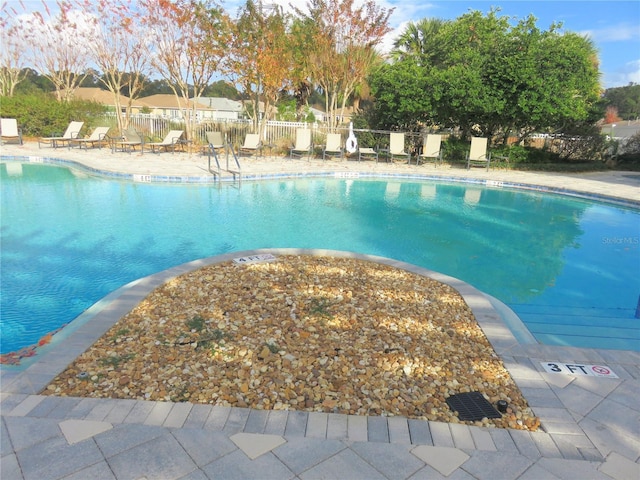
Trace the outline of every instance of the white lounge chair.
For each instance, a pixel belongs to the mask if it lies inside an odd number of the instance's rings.
[[[239,155],[245,155],[250,156],[254,154],[257,154],[261,156],[263,146],[259,136],[259,134],[246,134],[244,143],[239,149]]]
[[[104,145],[108,144],[109,139],[108,134],[110,127],[96,127],[93,131],[89,137],[72,139],[70,143],[70,146],[78,145],[81,149],[83,146],[88,149],[90,145],[94,149],[97,144],[100,148]]]
[[[290,150],[290,159],[297,157],[301,158],[306,154],[309,158],[311,157],[313,145],[312,144],[311,130],[307,128],[300,128],[296,130],[296,137],[295,144]]]
[[[21,145],[23,144],[22,137],[22,133],[15,118],[2,118],[0,121],[0,140],[5,142],[10,141],[17,141]]]
[[[113,139],[111,140],[112,153],[118,151],[119,148],[122,151],[126,151],[130,153],[138,147],[140,147],[142,153],[144,153],[144,137],[140,134],[132,127],[128,127],[123,133],[121,137]]]
[[[327,156],[334,156],[338,157],[342,159],[344,155],[344,151],[341,145],[341,134],[337,133],[328,133],[325,144],[323,148],[323,160],[325,160]]]
[[[489,169],[491,156],[491,152],[487,152],[487,147],[488,139],[484,137],[472,137],[470,149],[467,156],[467,170],[469,170],[471,166],[486,166],[487,172]]]
[[[389,161],[393,162],[395,157],[402,157],[407,158],[410,164],[411,158],[411,154],[404,151],[405,145],[405,137],[404,133],[392,132],[390,135],[390,143],[389,148],[387,152]]]
[[[361,161],[363,159],[375,159],[376,163],[378,162],[379,157],[379,153],[377,149],[376,148],[366,147],[358,147],[358,161]]]
[[[208,153],[218,152],[218,151],[223,149],[226,145],[222,132],[218,131],[214,131],[212,132],[206,132],[207,144],[203,148],[203,153],[207,154]]]
[[[431,159],[434,161],[435,166],[442,162],[443,155],[443,151],[441,147],[441,142],[442,138],[441,135],[433,134],[428,134],[424,140],[422,151],[416,158],[416,164],[418,164],[422,161],[427,161]]]
[[[59,146],[69,145],[71,140],[79,138],[80,131],[85,123],[81,121],[71,121],[66,130],[62,136],[42,137],[38,139],[38,144],[40,149],[42,144],[48,144],[55,148]]]
[[[153,153],[163,150],[167,151],[171,150],[172,153],[175,152],[176,146],[181,144],[181,139],[184,133],[184,130],[171,130],[165,137],[161,142],[154,142],[146,143],[147,147],[151,147]]]

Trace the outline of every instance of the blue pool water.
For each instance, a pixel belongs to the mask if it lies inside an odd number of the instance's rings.
[[[311,179],[247,182],[237,187],[157,185],[122,182],[88,177],[68,169],[45,165],[9,163],[0,165],[2,185],[1,226],[1,353],[5,353],[37,342],[43,335],[72,320],[106,294],[135,279],[192,260],[238,250],[293,247],[343,250],[385,256],[425,267],[462,279],[505,302],[518,314],[540,343],[617,349],[640,350],[639,319],[634,318],[640,292],[640,215],[639,211],[561,196],[459,184],[385,180]]]

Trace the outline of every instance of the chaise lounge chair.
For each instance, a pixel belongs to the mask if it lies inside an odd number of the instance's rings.
[[[296,137],[295,144],[290,150],[290,159],[293,159],[295,155],[295,157],[301,158],[305,155],[307,155],[309,160],[310,159],[312,152],[313,145],[311,135],[311,130],[307,128],[300,128],[296,130]]]
[[[152,142],[145,144],[149,147],[151,147],[152,152],[155,153],[161,151],[161,150],[175,152],[176,146],[181,144],[181,139],[184,133],[184,130],[171,130],[165,137],[161,142]]]
[[[105,145],[109,143],[108,131],[109,131],[110,127],[96,127],[93,131],[89,137],[72,139],[70,143],[71,148],[75,145],[79,146],[81,150],[83,146],[88,149],[90,147],[94,149],[96,145],[101,148],[104,144]]]
[[[243,155],[250,156],[254,154],[262,155],[262,150],[263,146],[259,136],[259,134],[247,134],[243,145],[239,147],[239,155]]]
[[[332,156],[339,157],[341,160],[344,156],[344,151],[341,145],[341,134],[337,133],[329,133],[327,135],[326,142],[323,148],[323,160],[325,160],[327,156],[331,157]]]
[[[20,128],[18,127],[17,120],[13,118],[2,118],[0,121],[0,141],[4,142],[17,140],[20,145],[24,144],[23,143],[22,138],[22,133]]]
[[[375,159],[376,163],[378,162],[379,157],[379,153],[377,149],[376,148],[364,147],[358,147],[358,156],[357,160],[360,161],[363,159],[369,159],[367,158]]]
[[[388,161],[393,162],[395,157],[403,157],[407,158],[410,164],[411,158],[411,154],[404,151],[405,145],[405,137],[404,133],[392,132],[390,135],[390,142],[389,149],[386,151],[387,155]]]
[[[203,147],[202,154],[210,154],[214,152],[218,152],[226,147],[226,144],[222,132],[218,131],[212,132],[206,132],[206,136],[207,142]]]
[[[427,161],[432,158],[436,167],[440,163],[442,163],[443,153],[441,146],[441,142],[442,138],[441,135],[433,134],[428,134],[424,140],[422,151],[416,158],[416,164],[418,164],[422,161]]]
[[[141,147],[141,153],[144,153],[144,140],[143,136],[138,133],[133,127],[128,127],[123,133],[122,137],[117,138],[112,140],[111,145],[112,149],[112,153],[118,151],[119,148],[121,152],[122,151],[126,151],[130,153],[137,147]]]
[[[470,149],[467,156],[467,170],[469,170],[471,166],[486,166],[487,172],[489,169],[491,156],[491,152],[487,153],[487,143],[488,139],[484,137],[472,137]]]
[[[79,137],[80,131],[85,123],[81,121],[71,121],[66,130],[62,136],[43,137],[39,138],[38,143],[40,149],[42,144],[50,144],[53,148],[57,148],[59,146],[69,145],[70,141]]]

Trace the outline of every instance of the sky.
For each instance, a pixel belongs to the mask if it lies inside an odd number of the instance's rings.
[[[500,0],[478,1],[454,0],[433,1],[425,0],[373,0],[381,7],[394,9],[390,19],[390,26],[394,29],[385,39],[381,47],[384,52],[391,48],[393,41],[405,28],[409,22],[416,22],[424,18],[438,18],[448,20],[453,20],[473,9],[486,14],[493,6],[500,9],[500,15],[515,17],[515,21],[523,19],[530,14],[537,18],[537,27],[542,30],[548,30],[552,23],[563,23],[563,30],[586,35],[594,42],[599,54],[602,87],[607,88],[630,85],[631,81],[640,85],[640,0],[538,0],[534,1],[516,0]],[[274,3],[284,6],[287,11],[292,3],[301,8],[307,4],[307,0],[263,0],[264,4]],[[238,8],[247,0],[218,0],[230,14],[235,15]],[[43,9],[41,0],[22,0],[29,10]],[[54,10],[56,2],[52,0],[44,0]],[[8,4],[17,3],[17,0],[9,0]],[[364,0],[355,0],[356,4],[361,4]]]

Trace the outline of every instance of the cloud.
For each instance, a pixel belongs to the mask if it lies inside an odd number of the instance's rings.
[[[640,84],[640,58],[626,63],[618,70],[613,72],[604,72],[603,77],[603,83],[607,89],[615,87],[626,86],[631,83]]]
[[[640,58],[626,63],[621,73],[621,75],[625,81],[625,84],[632,82],[640,84]]]
[[[585,30],[579,33],[589,36],[592,40],[603,43],[608,42],[619,42],[640,39],[640,27],[638,24],[620,23],[621,24],[600,29]]]

